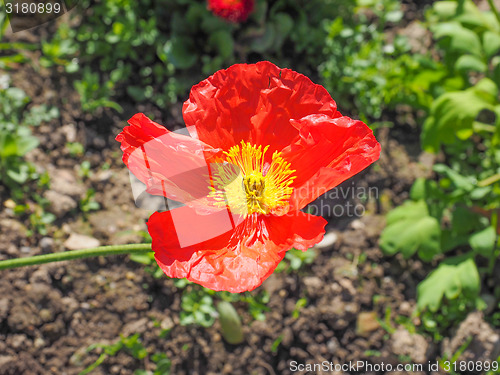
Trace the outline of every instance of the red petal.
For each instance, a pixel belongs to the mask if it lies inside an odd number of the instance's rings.
[[[252,216],[232,229],[228,230],[229,215],[225,219],[221,213],[202,217],[186,206],[167,212],[153,214],[148,221],[148,228],[153,240],[156,262],[169,277],[184,278],[214,290],[224,290],[232,292],[241,292],[255,289],[271,274],[282,259],[286,251],[292,247],[305,250],[318,242],[323,238],[326,221],[322,218],[299,212],[282,216]],[[191,241],[190,236],[199,231],[203,234],[196,233],[199,243],[181,247],[182,241]],[[209,224],[211,228],[205,227]]]
[[[295,169],[296,179],[293,184],[294,190],[290,200],[290,210],[299,210],[318,197],[364,169],[379,158],[380,150],[380,145],[376,140],[372,132],[363,122],[351,119],[345,116],[333,119],[323,115],[313,115],[294,122],[294,126],[300,129],[300,136],[289,146],[283,150],[282,156],[291,163],[291,168]]]
[[[240,22],[245,21],[253,10],[254,6],[254,0],[209,0],[208,3],[209,8],[212,12],[218,16],[223,18],[231,22]]]
[[[226,150],[243,140],[258,145],[270,145],[270,152],[281,149],[290,144],[298,134],[298,130],[289,122],[313,114],[322,114],[332,117],[339,117],[334,100],[322,86],[313,83],[305,76],[288,69],[281,69],[269,62],[265,61],[255,64],[236,64],[225,70],[221,70],[192,88],[189,99],[184,103],[183,112],[185,122],[188,127],[194,125],[196,131],[191,135],[210,145]]]
[[[123,152],[123,161],[131,172],[142,182],[146,184],[148,193],[164,196],[185,203],[194,201],[207,195],[209,191],[210,183],[208,166],[207,161],[219,152],[211,147],[196,139],[169,131],[160,125],[152,121],[143,114],[135,114],[129,121],[129,125],[115,139],[121,143],[121,148]]]

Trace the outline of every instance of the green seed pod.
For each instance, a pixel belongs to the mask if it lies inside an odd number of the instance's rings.
[[[240,318],[231,303],[225,301],[221,301],[217,307],[219,315],[219,319],[221,324],[221,330],[222,335],[227,342],[234,345],[242,343],[244,341],[244,337]]]

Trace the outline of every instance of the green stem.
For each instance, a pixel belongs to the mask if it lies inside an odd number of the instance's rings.
[[[493,253],[489,261],[488,274],[493,275],[495,264],[497,260],[500,255],[500,251],[498,239],[498,235],[495,241],[494,250],[493,248]],[[493,211],[491,218],[491,223],[496,235],[498,224],[498,215],[497,211]]]
[[[500,24],[500,14],[498,10],[497,10],[493,0],[487,0],[489,5],[491,9]]]
[[[11,259],[0,261],[0,270],[40,264],[54,262],[70,260],[84,258],[113,255],[137,253],[143,253],[151,251],[151,244],[130,244],[126,245],[104,246],[86,249],[68,251],[34,256],[28,257]]]

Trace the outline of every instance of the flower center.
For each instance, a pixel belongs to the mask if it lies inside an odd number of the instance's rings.
[[[279,152],[274,152],[270,162],[265,162],[265,155],[269,145],[264,148],[241,141],[241,145],[232,146],[225,154],[224,162],[212,165],[212,180],[213,186],[210,195],[217,206],[229,206],[230,210],[241,215],[246,216],[256,213],[263,214],[277,214],[288,206],[288,201],[294,189],[290,186],[295,178],[292,174],[296,171],[289,168],[290,164],[281,157]]]

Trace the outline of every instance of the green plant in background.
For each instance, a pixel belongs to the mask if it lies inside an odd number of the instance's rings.
[[[91,211],[99,210],[100,209],[100,205],[95,199],[95,190],[93,189],[88,189],[84,197],[79,201],[79,205],[80,209],[83,213],[88,213]]]
[[[29,202],[22,204],[17,204],[14,208],[14,213],[19,216],[25,216],[28,218],[29,226],[26,235],[31,236],[36,233],[44,236],[48,234],[49,225],[53,223],[56,219],[55,215],[47,211],[50,204],[48,200],[42,197],[37,193],[33,193]]]
[[[33,167],[30,166],[23,158],[27,153],[37,147],[39,143],[38,139],[32,135],[30,126],[36,126],[44,121],[48,121],[59,116],[58,110],[55,108],[49,109],[45,106],[33,106],[28,112],[25,109],[30,100],[23,90],[15,87],[10,87],[8,78],[0,89],[0,106],[2,110],[0,113],[0,177],[3,183],[10,188],[15,198],[19,198],[22,194],[21,184],[24,184],[28,179],[37,177]]]
[[[34,44],[17,42],[13,43],[4,43],[3,41],[6,30],[9,24],[7,17],[7,13],[5,10],[4,2],[0,2],[0,69],[11,70],[16,68],[20,63],[24,63],[30,61],[29,57],[27,56],[26,51],[38,50],[38,46]]]
[[[406,55],[410,47],[404,37],[396,36],[393,41],[389,41],[388,37],[384,32],[385,27],[390,24],[397,24],[402,18],[403,14],[398,0],[356,0],[350,15],[339,16],[325,26],[327,33],[324,47],[326,58],[319,67],[325,86],[339,100],[339,106],[353,112],[357,112],[361,118],[379,119],[387,104],[406,94],[403,90],[407,72],[403,69],[404,63],[413,63]]]
[[[182,325],[197,324],[204,327],[208,327],[212,326],[217,316],[216,310],[213,301],[212,296],[205,292],[204,290],[193,289],[189,291],[185,290],[182,297],[181,305],[182,311],[180,314],[180,322]]]
[[[441,89],[435,91],[436,97],[427,109],[428,115],[423,126],[421,136],[422,148],[429,152],[444,151],[446,164],[434,164],[435,179],[418,179],[412,187],[409,201],[387,215],[387,226],[380,239],[380,246],[385,253],[390,255],[400,252],[406,259],[416,254],[424,261],[441,260],[440,264],[418,287],[418,306],[425,328],[439,338],[440,332],[463,319],[472,308],[483,308],[487,305],[480,297],[480,292],[492,295],[497,304],[500,297],[500,287],[489,284],[500,254],[498,241],[500,197],[500,102],[499,96],[500,74],[500,18],[497,11],[480,11],[472,1],[440,1],[435,3],[428,15],[430,29],[438,43],[445,72],[437,82],[441,82]],[[482,279],[491,289],[482,288]]]
[[[134,371],[134,375],[169,375],[171,367],[171,362],[164,353],[149,353],[147,349],[142,343],[139,334],[135,334],[128,337],[121,335],[119,340],[114,343],[109,345],[101,344],[92,344],[87,349],[87,353],[99,348],[102,352],[95,362],[79,373],[79,375],[85,375],[90,373],[103,363],[107,358],[115,356],[121,352],[125,352],[137,360],[142,361],[147,359],[149,363],[154,363],[155,367],[153,372],[140,369]]]
[[[102,107],[110,107],[120,111],[122,107],[117,103],[129,100],[136,102],[152,102],[162,108],[185,97],[190,87],[203,77],[238,61],[274,60],[305,73],[315,72],[318,64],[322,61],[322,51],[325,32],[320,26],[326,19],[350,14],[353,6],[341,0],[258,0],[255,11],[247,22],[242,24],[228,23],[210,13],[205,3],[197,0],[146,0],[139,2],[128,0],[81,0],[78,5],[81,10],[72,14],[77,15],[76,24],[61,23],[55,35],[42,44],[41,64],[47,67],[58,65],[64,66],[66,72],[73,76],[75,88],[80,95],[82,110],[91,113]]]

